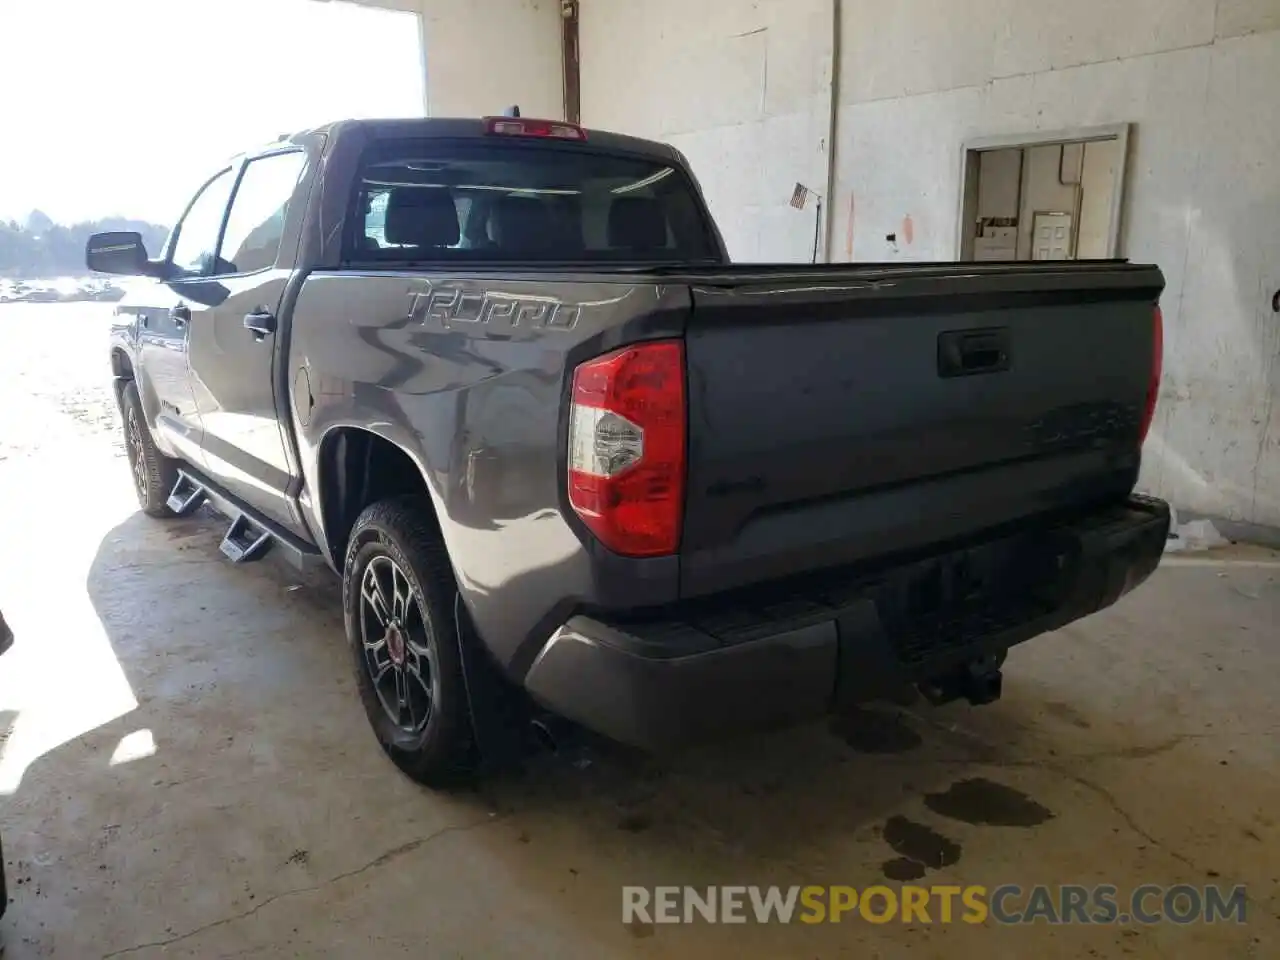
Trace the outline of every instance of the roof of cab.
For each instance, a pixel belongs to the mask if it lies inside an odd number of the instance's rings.
[[[439,138],[476,138],[489,137],[485,118],[432,118],[428,119],[378,119],[340,120],[285,137],[254,152],[269,152],[285,143],[306,144],[321,140],[326,141],[326,151],[338,139],[348,135],[354,135],[373,140],[393,140]],[[586,147],[646,155],[666,161],[680,158],[679,154],[668,144],[606,131],[587,129]],[[565,145],[575,141],[564,140]]]

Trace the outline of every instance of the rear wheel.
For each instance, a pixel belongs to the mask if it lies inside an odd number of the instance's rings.
[[[136,385],[132,380],[124,385],[121,397],[121,410],[124,422],[126,453],[131,471],[135,493],[143,512],[152,517],[166,518],[177,516],[167,505],[167,500],[177,480],[178,474],[177,462],[159,452],[148,427]]]
[[[474,751],[454,613],[457,587],[444,546],[430,519],[433,507],[424,496],[407,496],[379,502],[365,509],[354,526],[345,558],[343,593],[346,631],[362,703],[379,743],[393,762],[413,780],[431,787],[453,786],[474,769]]]

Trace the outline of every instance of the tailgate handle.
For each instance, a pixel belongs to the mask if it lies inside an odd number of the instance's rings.
[[[941,377],[954,377],[1008,371],[1010,364],[1009,333],[1006,328],[991,328],[979,330],[951,331],[938,334],[938,372]]]

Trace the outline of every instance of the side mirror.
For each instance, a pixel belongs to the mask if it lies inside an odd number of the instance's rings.
[[[109,274],[132,276],[148,275],[150,271],[150,261],[141,235],[136,232],[107,232],[91,235],[86,246],[86,265],[91,271]]]

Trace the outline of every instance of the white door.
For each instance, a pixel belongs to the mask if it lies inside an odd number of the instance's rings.
[[[1036,213],[1033,219],[1033,237],[1032,260],[1072,260],[1072,215],[1065,213]]]

